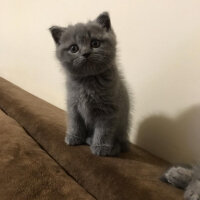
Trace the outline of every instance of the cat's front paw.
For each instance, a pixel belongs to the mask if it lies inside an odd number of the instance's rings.
[[[94,155],[103,156],[115,156],[119,155],[120,151],[120,148],[117,146],[105,145],[101,144],[103,145],[92,145],[90,146],[91,150]]]
[[[84,139],[75,135],[67,134],[65,138],[65,143],[72,146],[76,145],[80,145],[84,143],[85,142]]]

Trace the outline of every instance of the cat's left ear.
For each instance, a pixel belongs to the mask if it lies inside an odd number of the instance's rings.
[[[59,45],[60,43],[60,39],[63,32],[64,32],[64,28],[63,27],[55,26],[51,26],[53,27],[49,28],[49,32],[50,31],[53,38],[56,44]]]
[[[96,20],[98,24],[100,24],[104,29],[105,27],[106,31],[109,31],[111,28],[111,24],[109,14],[108,12],[104,12],[98,16]]]

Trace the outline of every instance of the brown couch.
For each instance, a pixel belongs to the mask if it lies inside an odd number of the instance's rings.
[[[0,77],[0,200],[85,200],[92,200],[96,199],[101,200],[182,200],[183,192],[167,184],[160,182],[159,177],[168,166],[169,164],[145,151],[135,145],[131,145],[131,151],[120,155],[120,157],[100,157],[92,155],[88,146],[68,146],[64,143],[64,139],[66,127],[66,113],[62,110],[36,97],[4,79]]]

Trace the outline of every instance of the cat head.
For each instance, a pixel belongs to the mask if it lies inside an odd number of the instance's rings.
[[[54,26],[49,29],[51,33],[56,45],[56,53],[57,57],[62,64],[71,74],[81,76],[95,75],[103,72],[112,66],[112,64],[115,58],[116,50],[116,40],[115,35],[112,29],[109,14],[105,12],[101,14],[94,20],[84,24],[80,23],[66,27],[62,27]]]

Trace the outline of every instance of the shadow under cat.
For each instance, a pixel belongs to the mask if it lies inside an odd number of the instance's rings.
[[[163,115],[153,115],[143,120],[144,121],[140,124],[136,140],[136,144],[148,150],[152,153],[169,161],[173,163],[190,163],[197,162],[199,157],[200,147],[199,143],[200,139],[200,120],[199,122],[200,116],[200,105],[196,105],[186,110],[176,118],[172,119]]]
[[[199,144],[200,138],[199,134],[200,126],[199,120],[200,118],[200,106],[196,105],[186,111],[180,115],[175,119],[171,119],[162,115],[158,116],[152,116],[146,119],[141,123],[138,134],[137,140],[137,144],[149,150],[151,149],[151,152],[166,159],[170,160],[174,163],[190,163],[191,166],[184,165],[180,165],[174,166],[168,169],[161,178],[161,180],[174,186],[185,190],[184,199],[189,200],[200,200],[200,166],[194,162],[199,161],[198,155],[200,148]]]

